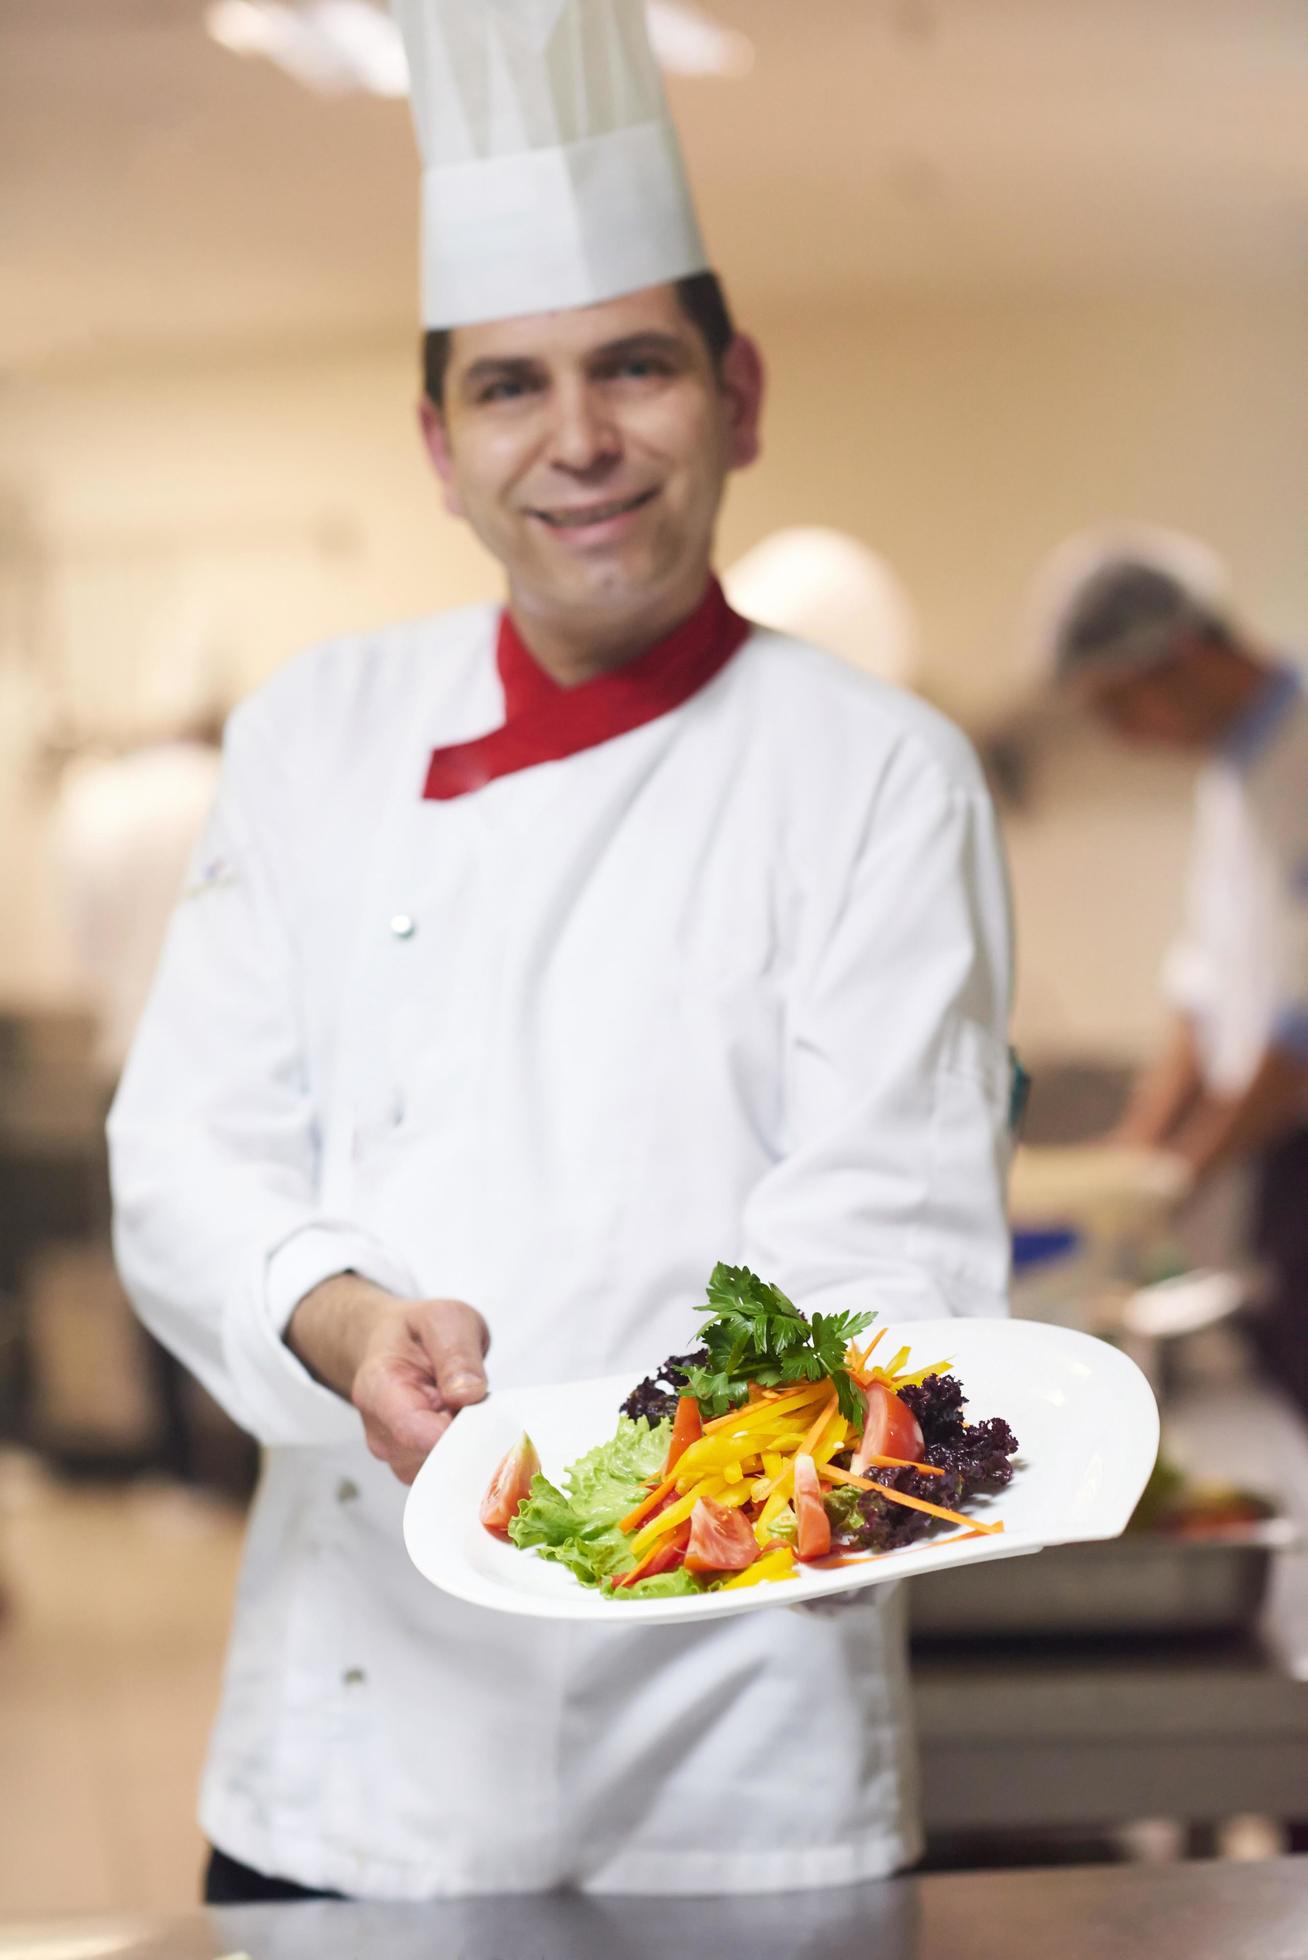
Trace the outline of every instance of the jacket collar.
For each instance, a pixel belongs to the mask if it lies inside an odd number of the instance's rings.
[[[504,725],[482,737],[432,752],[423,793],[426,800],[446,801],[476,790],[498,777],[566,757],[608,741],[673,711],[706,685],[728,661],[752,630],[748,622],[732,611],[716,579],[711,579],[703,599],[692,614],[668,635],[620,667],[568,688],[558,684],[535,662],[506,610],[500,618],[496,656],[505,702]]]

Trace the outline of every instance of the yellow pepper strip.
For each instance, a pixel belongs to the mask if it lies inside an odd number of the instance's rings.
[[[849,1425],[843,1416],[837,1415],[833,1419],[812,1452],[816,1462],[827,1461],[847,1444],[849,1437]]]
[[[909,1385],[921,1385],[931,1374],[940,1374],[948,1372],[953,1366],[952,1358],[944,1358],[916,1371],[898,1376],[895,1384],[897,1388]]]
[[[700,1497],[709,1497],[725,1509],[739,1508],[750,1501],[752,1493],[750,1484],[743,1480],[728,1489],[721,1477],[707,1477],[677,1502],[650,1519],[631,1541],[631,1552],[638,1560],[646,1549],[691,1515]]]
[[[795,1409],[825,1395],[828,1382],[824,1379],[804,1384],[801,1388],[787,1390],[784,1394],[776,1395],[767,1394],[755,1404],[730,1411],[724,1416],[711,1419],[704,1427],[704,1436],[716,1433],[733,1424],[742,1427],[751,1427],[757,1423],[765,1423],[784,1411]]]
[[[796,1578],[794,1554],[788,1547],[766,1554],[725,1582],[722,1591],[746,1588],[763,1583]]]
[[[843,1417],[837,1414],[830,1418],[827,1428],[809,1452],[819,1462],[826,1462],[845,1446],[848,1436],[848,1425]],[[777,1467],[775,1476],[769,1481],[769,1490],[779,1488],[790,1491],[794,1460],[802,1451],[802,1444],[810,1438],[795,1434],[788,1441],[784,1455],[779,1453],[774,1457]]]
[[[805,1431],[810,1409],[801,1410],[799,1422],[780,1421],[763,1428],[739,1428],[700,1438],[685,1451],[675,1467],[678,1491],[684,1492],[703,1475],[720,1472],[729,1464],[740,1464],[742,1468],[764,1448],[775,1448],[780,1452],[795,1447]]]
[[[742,1472],[739,1460],[728,1461],[723,1466],[722,1473],[727,1484],[731,1486],[740,1483],[742,1476]]]
[[[770,1482],[774,1482],[781,1473],[783,1462],[781,1454],[774,1450],[764,1450],[762,1454],[762,1465],[763,1473]]]
[[[789,1501],[793,1487],[794,1457],[802,1453],[810,1454],[830,1424],[835,1434],[840,1434],[844,1427],[843,1418],[839,1418],[837,1397],[833,1391],[821,1410],[817,1419],[798,1441],[796,1449],[784,1460],[777,1476],[771,1483],[770,1491],[755,1527],[755,1534],[760,1544],[765,1543],[771,1534],[772,1521]],[[828,1448],[823,1455],[830,1455],[834,1451]]]
[[[1003,1531],[1003,1522],[987,1523],[967,1517],[952,1510],[901,1493],[873,1480],[865,1479],[827,1464],[819,1469],[819,1475],[825,1479],[871,1491],[877,1491],[888,1500],[948,1521],[971,1528],[985,1536]]]
[[[765,1544],[774,1534],[772,1529],[773,1521],[788,1506],[789,1490],[784,1484],[779,1487],[775,1487],[768,1497],[761,1513],[754,1527],[756,1538],[760,1545]]]
[[[676,1469],[676,1487],[679,1493],[684,1493],[705,1476],[722,1475],[728,1467],[740,1465],[751,1451],[751,1445],[742,1441],[699,1454],[687,1464],[685,1470],[680,1463]]]
[[[871,1381],[880,1381],[893,1390],[909,1385],[920,1385],[929,1375],[947,1372],[953,1365],[952,1358],[945,1358],[911,1372],[899,1373],[898,1369],[909,1356],[909,1349],[902,1348],[888,1368],[873,1366],[859,1384],[866,1387]]]

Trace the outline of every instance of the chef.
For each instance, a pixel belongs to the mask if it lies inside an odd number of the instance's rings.
[[[1253,1243],[1272,1271],[1276,1298],[1261,1331],[1276,1372],[1308,1404],[1308,910],[1308,703],[1301,673],[1231,622],[1218,568],[1204,547],[1169,534],[1124,532],[1063,547],[1062,562],[1079,566],[1063,593],[1049,642],[1058,684],[1126,740],[1202,756],[1183,929],[1168,959],[1163,982],[1174,1013],[1169,1037],[1136,1088],[1116,1140],[1178,1153],[1196,1181],[1243,1162],[1259,1171]]]
[[[964,739],[925,705],[731,612],[709,567],[724,478],[755,457],[762,370],[708,271],[638,0],[407,0],[401,8],[424,160],[425,436],[447,503],[503,565],[506,602],[329,643],[283,669],[231,718],[217,808],[181,903],[111,1122],[120,1268],[141,1314],[266,1450],[201,1803],[213,1899],[334,1892],[385,1899],[557,1887],[663,1894],[813,1887],[888,1873],[918,1852],[900,1602],[873,1594],[831,1616],[775,1609],[690,1628],[554,1625],[471,1609],[427,1584],[402,1551],[403,1489],[459,1410],[490,1390],[649,1368],[689,1344],[714,1260],[746,1262],[809,1309],[870,1308],[892,1321],[1005,1309],[1009,934],[1004,873],[989,799]]]

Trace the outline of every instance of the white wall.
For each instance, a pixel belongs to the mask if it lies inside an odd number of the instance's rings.
[[[764,463],[735,485],[721,533],[724,563],[780,523],[829,522],[860,534],[890,557],[921,607],[928,689],[976,728],[1002,711],[1021,681],[1013,628],[1031,566],[1067,529],[1115,515],[1153,518],[1196,530],[1228,555],[1247,616],[1277,636],[1308,632],[1308,559],[1301,547],[1308,488],[1308,301],[1283,296],[1239,301],[1221,297],[1142,301],[873,304],[855,315],[757,322],[774,378]],[[245,686],[315,636],[495,592],[495,568],[441,512],[412,424],[416,353],[409,335],[374,347],[54,372],[10,389],[0,433],[0,499],[20,501],[40,545],[40,661],[110,719],[131,671],[207,641]],[[1185,823],[1184,779],[1098,750],[1010,831],[1020,911],[1023,1033],[1040,1046],[1145,1046],[1157,1021],[1151,976],[1172,918]],[[0,875],[6,919],[0,993],[12,997],[67,982],[35,778],[19,774],[11,740],[0,796]]]

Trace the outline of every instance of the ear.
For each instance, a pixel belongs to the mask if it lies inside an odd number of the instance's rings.
[[[747,335],[737,334],[723,354],[720,366],[720,384],[727,403],[729,432],[728,467],[734,470],[746,467],[756,461],[760,452],[760,423],[766,384],[764,362],[756,342]]]
[[[456,518],[463,518],[446,422],[442,412],[425,392],[419,400],[418,415],[423,443],[443,488],[444,500],[447,511]]]

